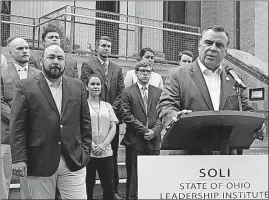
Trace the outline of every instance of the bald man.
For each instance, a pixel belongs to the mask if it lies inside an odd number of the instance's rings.
[[[33,199],[54,199],[56,186],[58,187],[60,194],[63,199],[87,199],[85,182],[86,172],[85,167],[89,160],[91,140],[91,124],[86,92],[83,84],[80,80],[63,75],[65,68],[65,52],[57,45],[51,45],[45,49],[43,57],[41,59],[42,73],[37,74],[35,77],[18,82],[17,86],[17,90],[14,96],[14,103],[11,112],[11,122],[10,120],[12,164],[13,173],[18,176],[26,176],[27,183],[30,189],[30,194]]]
[[[1,66],[1,116],[1,158],[2,162],[1,171],[2,175],[1,182],[1,199],[8,199],[9,189],[12,174],[11,165],[10,138],[10,132],[9,127],[11,107],[12,107],[13,98],[16,88],[16,83],[20,80],[25,79],[31,77],[40,72],[40,70],[28,66],[29,59],[30,55],[28,43],[24,39],[20,38],[11,38],[9,42],[8,46],[10,54],[12,58],[12,62],[8,63],[9,64]]]

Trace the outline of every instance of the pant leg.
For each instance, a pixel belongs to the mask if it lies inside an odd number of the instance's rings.
[[[138,155],[142,155],[142,152],[141,152],[134,150],[131,149],[130,152],[129,151],[132,161],[130,165],[131,167],[130,181],[129,192],[128,196],[129,200],[137,200],[138,196],[138,188],[137,171],[137,157]]]
[[[69,170],[63,157],[64,156],[61,156],[58,170],[57,185],[58,188],[62,199],[87,199],[86,186],[86,167],[83,168],[77,171],[73,172]],[[54,190],[54,194],[55,196],[55,192]]]
[[[125,151],[125,159],[126,171],[127,175],[126,188],[126,197],[128,200],[130,186],[130,182],[132,169],[132,157],[131,150],[128,148],[126,148]]]
[[[114,196],[113,179],[113,156],[109,156],[109,157],[102,158],[98,158],[98,160],[97,169],[101,184],[103,191],[103,200],[114,200]]]
[[[26,177],[21,177],[19,178],[20,180],[20,187],[21,199],[32,199],[31,194],[30,196],[30,191],[28,183],[26,179]]]
[[[40,177],[28,176],[26,177],[26,181],[28,185],[29,191],[32,200],[33,199],[55,199],[55,192],[57,177],[57,171],[55,174],[49,177]]]
[[[118,168],[117,160],[118,156],[119,140],[119,125],[116,125],[116,133],[111,143],[111,147],[113,152],[113,160],[114,172],[113,176],[114,178],[113,182],[114,188],[114,192],[118,192],[119,179]]]
[[[87,198],[88,200],[92,200],[93,199],[93,195],[94,189],[96,178],[97,159],[92,157],[91,157],[86,167],[86,182],[87,194]]]
[[[12,163],[11,154],[10,145],[6,144],[1,144],[1,164],[2,162],[1,171],[1,199],[8,199],[9,191],[10,184],[12,175]]]

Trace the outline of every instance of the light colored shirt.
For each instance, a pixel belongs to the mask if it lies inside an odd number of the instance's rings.
[[[5,66],[7,66],[7,62],[6,58],[2,53],[1,56],[1,68]]]
[[[51,92],[56,105],[59,112],[61,114],[62,98],[62,78],[61,76],[60,80],[54,83],[53,83],[48,79],[44,76],[46,80],[48,85]]]
[[[118,120],[111,105],[108,102],[100,101],[99,111],[90,104],[89,99],[88,101],[90,111],[91,119],[92,137],[92,141],[96,144],[98,144],[103,143],[106,138],[107,138],[109,130],[110,130],[110,122],[114,122],[118,123]],[[94,154],[91,149],[90,157],[97,157],[99,158],[111,156],[113,155],[113,150],[112,152],[111,144],[109,144],[108,146],[107,144],[105,151],[99,156],[94,155]]]
[[[103,64],[106,63],[107,67],[109,65],[109,61],[108,58],[105,62],[98,57],[97,57],[103,67]]]
[[[150,77],[149,84],[152,85],[161,89],[163,89],[163,81],[161,75],[155,72],[152,72]],[[127,71],[124,81],[125,87],[128,87],[132,85],[137,82],[137,77],[135,73],[135,70],[131,70]]]
[[[139,87],[142,98],[143,98],[143,93],[144,93],[142,89],[142,87],[145,87],[142,85],[138,82],[137,81],[138,87]],[[148,100],[148,90],[149,84],[148,84],[144,86],[146,87],[145,92],[145,93]]]
[[[220,67],[213,72],[213,71],[205,67],[201,62],[199,58],[198,59],[198,63],[199,65],[204,78],[210,95],[213,106],[215,111],[218,111],[219,109],[220,100],[221,84],[221,80],[220,75],[222,71],[222,67],[220,64]]]
[[[20,80],[25,79],[27,78],[28,70],[28,63],[27,63],[23,66],[18,65],[17,63],[13,62],[14,65],[19,75],[20,79]]]

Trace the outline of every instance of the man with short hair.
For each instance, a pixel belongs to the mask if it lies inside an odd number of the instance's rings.
[[[180,66],[184,66],[184,65],[192,63],[193,59],[193,55],[192,52],[191,52],[187,50],[183,50],[185,51],[181,51],[178,56],[178,61]]]
[[[28,44],[24,39],[12,37],[7,40],[8,46],[9,51],[12,58],[12,62],[9,62],[7,65],[1,66],[1,158],[2,162],[1,171],[2,176],[1,181],[1,199],[8,199],[9,189],[10,181],[11,183],[12,171],[11,155],[10,146],[10,133],[9,126],[11,109],[13,102],[13,98],[16,88],[17,81],[31,77],[40,72],[39,70],[34,68],[29,65],[30,50]],[[23,189],[20,190],[23,192]],[[21,186],[24,187],[24,185]]]
[[[204,30],[200,39],[198,48],[199,54],[198,58],[191,64],[181,67],[174,68],[170,70],[165,82],[165,85],[157,107],[159,118],[166,127],[174,119],[178,119],[178,116],[186,114],[192,111],[223,110],[239,110],[239,104],[236,92],[233,88],[235,81],[232,77],[225,72],[222,62],[226,54],[229,41],[229,36],[222,26],[211,26]],[[188,151],[187,154],[211,154],[215,153],[213,148],[208,146],[204,150],[203,146],[192,151]],[[254,109],[248,105],[248,99],[245,90],[241,94],[242,111],[254,111]],[[229,151],[229,142],[223,139],[219,153],[224,154],[234,153],[234,151]],[[264,123],[260,131],[261,134],[265,133],[265,126]]]
[[[135,71],[137,78],[137,83],[134,84],[128,87],[123,91],[121,101],[122,116],[123,120],[126,125],[126,132],[121,142],[122,145],[126,147],[126,167],[127,175],[126,194],[126,198],[130,200],[137,199],[137,190],[138,186],[137,179],[137,155],[160,155],[160,144],[162,127],[160,120],[158,119],[156,107],[162,90],[161,89],[149,84],[150,77],[152,72],[152,64],[146,60],[142,60],[137,63],[135,67]]]
[[[44,54],[41,60],[42,72],[31,78],[24,80],[18,82],[11,113],[10,129],[11,137],[12,167],[14,175],[25,177],[30,190],[30,196],[34,199],[55,199],[56,184],[63,199],[87,199],[85,179],[86,173],[85,167],[89,160],[91,145],[91,124],[86,92],[83,84],[80,80],[64,76],[65,64],[65,52],[57,45],[51,45],[44,50]]]
[[[63,37],[60,29],[57,27],[51,24],[50,24],[44,28],[42,35],[42,40],[44,48],[46,48],[51,45],[56,45],[60,46],[61,38]],[[66,55],[66,62],[64,75],[74,78],[78,78],[77,60],[72,60],[72,56],[71,58],[70,55]],[[37,55],[33,53],[31,57],[30,58],[29,64],[38,69],[42,70],[42,67],[40,63],[40,56]]]
[[[90,61],[82,64],[81,75],[81,79],[85,85],[91,74],[95,74],[99,76],[101,80],[102,89],[101,94],[101,99],[111,104],[117,117],[121,124],[120,105],[120,100],[122,92],[124,88],[124,81],[122,72],[122,68],[114,63],[108,58],[111,53],[111,48],[112,43],[110,38],[106,36],[101,36],[96,42],[97,57],[92,57]],[[119,123],[116,127],[116,133],[111,143],[113,153],[114,175],[114,195],[115,199],[122,199],[118,192],[118,188],[119,180],[117,159],[118,155],[119,135]]]

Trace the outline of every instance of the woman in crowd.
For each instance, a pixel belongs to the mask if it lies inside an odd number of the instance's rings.
[[[90,154],[91,158],[87,166],[86,184],[87,188],[87,193],[88,199],[92,200],[96,176],[96,169],[100,179],[103,192],[103,200],[114,200],[113,185],[113,159],[112,157],[113,153],[111,147],[111,142],[116,132],[116,124],[119,122],[112,108],[111,104],[100,100],[101,87],[101,82],[98,76],[93,74],[89,79],[87,85],[89,93],[88,102],[91,116],[92,134],[92,148]]]
[[[148,60],[152,65],[153,67],[154,59],[154,53],[152,49],[148,48],[143,48],[140,52],[140,60]],[[150,84],[156,87],[163,89],[163,81],[161,75],[155,72],[152,72],[151,75],[149,82],[149,84]],[[131,70],[127,71],[124,82],[126,88],[137,82],[137,77],[135,73],[135,70]]]

